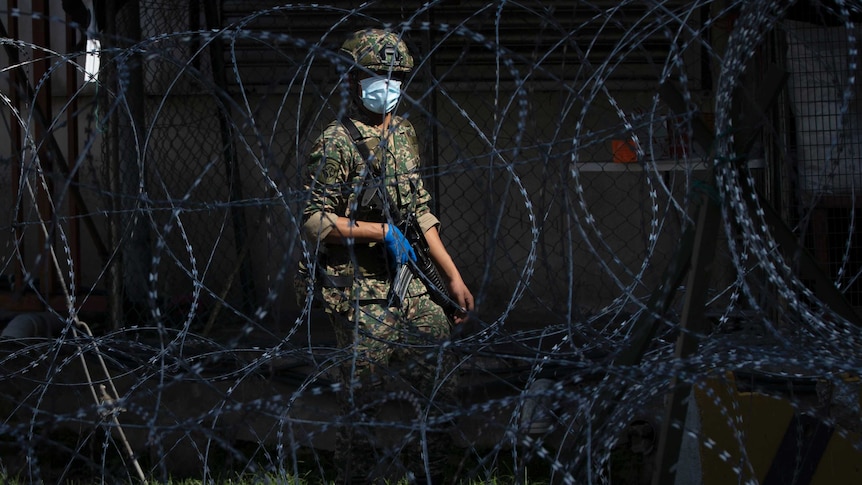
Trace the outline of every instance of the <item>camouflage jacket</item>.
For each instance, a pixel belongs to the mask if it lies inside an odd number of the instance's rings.
[[[389,136],[382,143],[380,130],[356,118],[352,118],[364,141],[373,152],[372,163],[376,164],[366,173],[366,163],[346,128],[336,121],[328,126],[313,145],[307,164],[305,192],[309,199],[303,214],[303,232],[313,251],[316,251],[318,265],[328,276],[353,277],[354,286],[374,285],[379,290],[367,289],[374,294],[386,291],[390,278],[385,249],[382,244],[373,243],[348,246],[321,242],[333,228],[335,219],[340,216],[361,220],[387,222],[387,217],[379,210],[370,210],[361,204],[365,187],[382,185],[388,192],[390,201],[396,207],[387,207],[393,216],[402,218],[411,213],[416,217],[423,232],[440,223],[429,209],[430,195],[424,187],[418,168],[420,160],[415,130],[410,122],[400,117],[393,116]]]

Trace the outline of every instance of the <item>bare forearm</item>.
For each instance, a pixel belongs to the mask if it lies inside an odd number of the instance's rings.
[[[454,262],[443,244],[436,227],[434,227],[425,232],[425,239],[428,244],[430,256],[444,276],[449,281],[462,278]]]
[[[347,239],[352,239],[356,242],[362,243],[383,241],[385,236],[386,224],[377,222],[358,221],[343,217],[338,217],[333,228],[325,237],[324,241],[330,243],[345,243]]]
[[[428,244],[430,256],[447,281],[451,298],[457,303],[461,310],[454,315],[454,320],[457,325],[467,320],[469,313],[474,310],[474,300],[472,295],[463,280],[454,262],[443,244],[436,227],[433,227],[425,232],[425,239]]]

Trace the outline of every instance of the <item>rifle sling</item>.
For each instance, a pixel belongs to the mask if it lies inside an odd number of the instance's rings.
[[[378,177],[380,173],[376,164],[372,163],[372,156],[371,151],[367,143],[362,140],[362,136],[355,124],[348,116],[341,120],[342,125],[347,130],[354,144],[365,162],[368,173]],[[363,207],[368,207],[375,194],[380,189],[375,187],[375,190],[364,190],[360,205]]]
[[[370,162],[372,157],[371,152],[366,142],[362,141],[362,136],[355,124],[349,117],[345,117],[340,123],[346,128],[351,138],[365,162]],[[375,172],[374,175],[379,175],[379,172],[374,164],[367,164],[369,170]]]

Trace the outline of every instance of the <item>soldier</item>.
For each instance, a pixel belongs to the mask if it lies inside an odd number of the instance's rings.
[[[438,418],[455,405],[454,357],[441,344],[450,338],[451,325],[463,323],[474,306],[473,297],[438,234],[439,219],[429,211],[430,196],[419,175],[419,149],[414,128],[406,119],[392,114],[401,97],[401,85],[415,63],[404,42],[393,32],[368,28],[354,33],[341,47],[352,64],[346,76],[354,105],[349,117],[331,123],[317,139],[309,155],[306,190],[310,198],[304,212],[303,234],[316,250],[316,261],[300,270],[309,274],[333,325],[340,348],[347,350],[341,369],[342,389],[339,398],[344,420],[336,438],[336,461],[341,482],[407,478],[425,482],[442,473],[450,438],[446,421]],[[432,299],[424,279],[413,277],[403,300],[394,298],[390,290],[396,270],[416,258],[416,252],[394,222],[413,217],[424,234],[430,259],[435,263],[458,310],[451,317]],[[381,407],[392,400],[408,401],[413,418],[399,443],[389,444],[376,433],[372,422],[378,420]],[[427,453],[421,453],[423,438],[427,444]]]

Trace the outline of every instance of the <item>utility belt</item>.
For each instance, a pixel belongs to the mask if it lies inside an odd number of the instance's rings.
[[[331,275],[327,273],[324,268],[318,266],[318,283],[325,288],[346,288],[352,286],[354,280],[354,276],[340,275]]]
[[[318,266],[317,278],[320,285],[325,288],[344,288],[352,286],[357,277],[368,277],[386,279],[390,278],[387,263],[385,249],[383,244],[365,243],[348,246],[337,244],[327,245],[325,252],[321,254]]]

